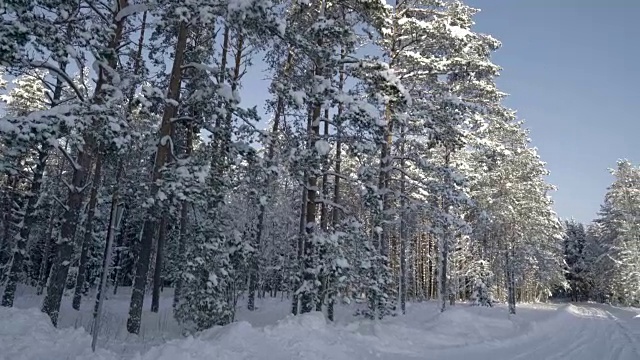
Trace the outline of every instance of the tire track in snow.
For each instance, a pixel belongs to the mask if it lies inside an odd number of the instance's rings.
[[[637,346],[638,338],[634,339],[636,334],[632,335],[632,331],[627,327],[623,323],[620,319],[607,310],[604,310],[609,318],[615,323],[618,328],[620,333],[622,333],[630,349],[632,349],[636,359],[640,359],[640,352]]]

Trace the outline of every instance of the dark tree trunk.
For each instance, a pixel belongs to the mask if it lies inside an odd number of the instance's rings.
[[[49,276],[49,263],[53,238],[53,233],[55,225],[56,219],[52,209],[49,214],[49,220],[48,229],[43,240],[43,254],[39,272],[39,277],[36,292],[37,295],[41,295],[45,286],[46,286],[46,282]]]
[[[186,252],[188,237],[188,225],[189,227],[188,208],[189,204],[187,201],[183,201],[181,205],[180,224],[179,246],[178,251],[178,255],[180,259],[179,264],[179,272],[174,289],[173,309],[176,309],[179,303],[181,294],[183,281],[182,276],[182,268],[186,261]],[[186,133],[186,157],[190,158],[192,153],[193,145],[193,127],[187,124]]]
[[[4,266],[11,258],[10,248],[12,247],[12,239],[14,230],[15,196],[14,190],[17,183],[17,176],[9,176],[6,181],[3,211],[4,212],[3,221],[3,231],[2,242],[0,245],[0,266]],[[0,273],[0,281],[2,281],[5,273]]]
[[[152,296],[151,312],[157,313],[159,309],[159,298],[161,285],[163,280],[161,274],[162,276],[162,271],[164,251],[164,244],[166,240],[167,214],[163,214],[160,224],[155,263],[153,283]]]
[[[304,244],[302,277],[303,281],[307,286],[301,297],[301,313],[307,313],[313,311],[316,298],[315,283],[317,279],[315,272],[314,273],[316,251],[313,237],[316,230],[316,216],[317,206],[316,202],[317,194],[317,176],[315,167],[312,167],[307,178],[306,193],[305,228]],[[315,142],[318,138],[319,134],[321,110],[320,104],[316,104],[313,109],[311,118],[309,122],[309,142],[310,146],[314,146]],[[316,70],[317,75],[322,73],[318,70]]]
[[[129,315],[127,322],[127,330],[131,333],[138,334],[140,327],[143,303],[150,261],[150,256],[156,224],[156,218],[158,211],[155,206],[150,208],[143,226],[141,245],[137,263],[130,304]],[[187,26],[184,22],[180,24],[176,46],[174,62],[172,68],[168,94],[168,98],[175,100],[179,98],[184,52],[187,41]],[[161,176],[160,171],[169,159],[171,150],[168,142],[159,142],[152,176],[152,188],[151,195],[154,199],[159,190],[156,182]],[[176,112],[176,106],[168,102],[164,109],[160,133],[160,139],[171,135],[173,126],[172,120]]]
[[[57,326],[58,316],[61,301],[65,287],[68,273],[74,250],[74,238],[84,196],[84,189],[88,171],[90,170],[91,162],[90,154],[86,151],[79,151],[77,156],[79,168],[74,169],[65,211],[62,218],[61,230],[55,258],[51,272],[46,295],[41,310],[49,316],[54,326]]]
[[[16,248],[14,252],[2,300],[2,306],[12,307],[15,297],[15,293],[19,276],[22,272],[23,263],[29,238],[31,227],[36,220],[35,213],[40,195],[40,191],[48,154],[46,148],[39,151],[38,162],[35,169],[27,202],[22,221],[18,225],[19,230],[15,240],[16,244]]]
[[[73,309],[79,310],[84,289],[86,269],[88,258],[88,251],[91,245],[93,237],[93,223],[96,210],[98,195],[100,187],[102,175],[102,154],[98,153],[96,161],[92,185],[90,196],[83,240],[81,246],[81,253],[72,304]]]
[[[75,235],[78,220],[84,198],[84,190],[91,165],[91,151],[95,149],[95,140],[92,133],[93,125],[83,134],[84,140],[84,147],[78,150],[77,157],[77,163],[78,167],[74,167],[67,201],[62,222],[60,238],[56,253],[56,260],[53,265],[46,297],[43,302],[42,311],[49,315],[54,326],[57,326],[58,315],[70,264],[74,249],[73,239]],[[127,16],[120,18],[114,18],[114,36],[107,45],[108,50],[117,53],[121,42]],[[100,69],[92,101],[94,103],[102,103],[104,99],[104,87],[110,77],[104,69]],[[117,69],[117,56],[110,56],[108,60],[108,68]],[[128,0],[118,0],[117,4],[120,9],[128,7]]]
[[[297,237],[297,257],[296,261],[298,270],[293,282],[292,295],[292,314],[297,315],[299,311],[299,296],[298,291],[301,285],[302,263],[305,243],[304,238],[305,238],[306,202],[307,191],[303,186],[302,190],[302,198],[299,221],[299,233]]]

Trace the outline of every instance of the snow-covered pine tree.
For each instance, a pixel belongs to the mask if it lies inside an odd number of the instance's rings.
[[[585,257],[586,233],[583,224],[575,222],[575,220],[565,221],[564,228],[565,228],[564,243],[564,256],[567,268],[566,278],[569,284],[570,290],[570,297],[572,301],[580,301],[585,300],[586,293],[585,274]]]
[[[610,301],[626,305],[637,305],[640,301],[638,290],[640,282],[640,274],[638,270],[640,263],[640,251],[638,238],[640,229],[640,217],[638,211],[638,205],[640,201],[640,169],[626,160],[620,160],[611,172],[615,179],[605,196],[605,200],[596,223],[600,225],[600,241],[605,250],[602,264],[608,263],[611,270],[601,273],[601,276],[609,276],[611,286],[605,296],[609,297]]]

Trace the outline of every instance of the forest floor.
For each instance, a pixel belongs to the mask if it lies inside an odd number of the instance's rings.
[[[361,360],[370,359],[393,360],[426,359],[467,360],[472,359],[525,359],[640,360],[640,310],[619,308],[592,303],[570,304],[518,304],[517,316],[509,316],[506,307],[482,308],[459,304],[440,314],[436,302],[407,304],[407,314],[375,322],[353,317],[354,308],[341,306],[336,309],[336,323],[327,323],[321,313],[314,313],[296,317],[289,316],[289,299],[273,298],[257,299],[257,311],[248,312],[242,301],[238,308],[237,322],[227,326],[210,329],[191,337],[183,337],[180,327],[173,318],[171,307],[172,293],[170,289],[162,293],[160,313],[149,313],[150,299],[146,299],[141,332],[136,336],[128,334],[125,329],[129,297],[128,288],[107,298],[97,353],[90,350],[91,337],[85,329],[90,329],[93,301],[85,297],[80,311],[72,310],[70,297],[64,297],[59,329],[53,328],[47,317],[38,310],[43,298],[34,294],[33,289],[20,288],[15,309],[0,308],[0,360],[55,360],[78,359],[117,360],[247,360],[251,359],[278,360],[298,359],[311,360]]]

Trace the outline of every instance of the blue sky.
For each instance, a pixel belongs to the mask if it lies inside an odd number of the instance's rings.
[[[547,180],[559,188],[552,195],[558,215],[587,223],[595,218],[608,186],[614,180],[607,169],[614,167],[618,159],[625,158],[636,164],[640,163],[640,148],[637,138],[640,134],[640,123],[635,106],[640,104],[640,28],[636,25],[640,12],[640,0],[465,0],[466,4],[482,10],[475,18],[475,31],[490,34],[502,42],[503,46],[493,57],[494,62],[504,68],[498,82],[501,90],[511,94],[504,103],[509,107],[515,109],[531,131],[532,141],[551,173]],[[261,72],[259,61],[257,69],[253,69],[244,82],[244,104],[248,106],[257,105],[261,110],[269,93],[263,92],[247,92],[248,88],[267,88],[269,83]]]
[[[615,166],[617,159],[625,157],[636,164],[640,163],[640,124],[637,107],[640,103],[640,28],[637,23],[640,12],[640,0],[467,0],[466,4],[483,10],[476,17],[476,31],[490,34],[503,42],[503,48],[495,54],[494,61],[504,69],[498,83],[502,90],[511,95],[504,104],[515,109],[531,131],[531,138],[551,173],[548,180],[559,188],[553,195],[556,212],[563,217],[572,217],[583,222],[589,222],[595,217],[606,191],[613,179],[607,169]]]

